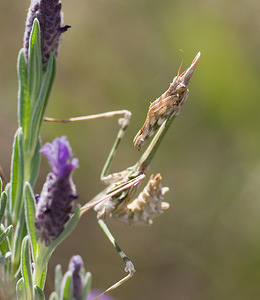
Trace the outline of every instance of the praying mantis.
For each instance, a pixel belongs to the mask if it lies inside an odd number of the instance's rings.
[[[180,74],[181,65],[177,74],[166,91],[150,105],[144,124],[137,134],[134,139],[134,145],[136,149],[140,151],[144,144],[154,135],[150,143],[136,164],[118,173],[109,174],[110,167],[119,145],[129,124],[131,116],[130,112],[126,110],[121,110],[61,120],[50,118],[45,118],[45,121],[66,123],[91,120],[101,118],[108,118],[122,116],[119,120],[119,131],[101,173],[101,180],[107,187],[81,208],[81,215],[93,207],[97,213],[98,223],[124,262],[127,275],[107,289],[95,299],[99,298],[106,293],[116,288],[133,276],[135,269],[133,264],[119,246],[103,220],[107,217],[112,217],[127,224],[140,223],[151,224],[154,217],[160,214],[169,207],[168,203],[163,201],[165,195],[168,190],[168,187],[162,187],[162,178],[160,174],[152,175],[143,191],[135,198],[138,186],[145,177],[151,163],[152,159],[174,118],[180,113],[181,109],[189,94],[188,85],[199,60],[200,56],[200,52],[198,52],[191,64],[184,72]]]

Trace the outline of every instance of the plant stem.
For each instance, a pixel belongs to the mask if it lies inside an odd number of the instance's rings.
[[[34,268],[33,279],[34,285],[38,285],[42,290],[44,287],[46,277],[47,269],[47,264],[46,264],[42,262],[42,258],[45,257],[45,252],[46,248],[39,247],[39,251],[36,259]]]

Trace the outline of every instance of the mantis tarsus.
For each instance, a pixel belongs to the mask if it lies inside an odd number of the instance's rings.
[[[130,121],[131,113],[126,110],[115,111],[63,120],[58,120],[50,118],[45,118],[45,121],[58,122],[67,123],[102,118],[108,118],[123,115],[119,120],[120,128],[115,141],[109,154],[101,174],[101,179],[108,187],[81,208],[82,214],[93,207],[97,213],[98,223],[122,259],[125,265],[125,270],[128,274],[106,290],[95,299],[99,298],[106,293],[116,288],[131,277],[132,277],[135,271],[133,264],[118,245],[115,239],[107,227],[104,221],[105,217],[112,217],[129,224],[139,222],[151,224],[152,218],[159,214],[169,207],[169,203],[163,202],[163,197],[167,190],[161,186],[161,178],[160,174],[150,178],[149,183],[136,199],[134,198],[138,185],[144,178],[149,168],[152,159],[160,143],[174,118],[180,112],[181,108],[188,96],[189,91],[187,87],[200,57],[200,51],[194,59],[190,67],[180,74],[180,69],[170,85],[169,89],[158,98],[150,105],[145,123],[136,136],[134,140],[135,147],[139,150],[150,137],[158,130],[154,137],[137,163],[125,170],[119,173],[109,174],[110,166],[115,155],[116,151]]]

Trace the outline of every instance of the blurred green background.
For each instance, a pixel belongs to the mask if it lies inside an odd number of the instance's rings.
[[[73,1],[63,0],[64,23],[73,26],[64,36],[58,60],[58,72],[47,115],[52,117],[63,118],[126,108],[133,113],[132,120],[111,171],[120,171],[133,164],[141,155],[132,147],[132,139],[143,123],[150,103],[168,88],[169,83],[176,74],[182,58],[181,48],[184,52],[184,69],[189,65],[197,52],[201,50],[202,56],[189,86],[190,94],[181,114],[174,122],[153,161],[151,173],[161,172],[165,185],[171,188],[165,199],[171,203],[170,209],[155,220],[151,227],[135,226],[129,227],[112,220],[108,221],[109,226],[123,249],[134,262],[137,272],[131,280],[111,294],[118,300],[142,299],[211,300],[217,299],[228,300],[258,299],[260,292],[260,201],[257,190],[260,176],[259,139],[259,122],[260,40],[259,1],[224,1],[118,0],[84,0]],[[25,19],[30,0],[0,0],[0,102],[0,136],[1,142],[0,163],[9,179],[10,157],[13,135],[17,127],[16,106],[17,87],[16,64],[17,53],[22,46]],[[80,169],[76,170],[74,177],[82,205],[103,188],[99,176],[104,162],[117,131],[117,120],[98,120],[75,124],[44,124],[42,132],[42,142],[51,141],[55,136],[68,135],[75,155],[80,161]],[[54,264],[61,263],[64,271],[72,254],[79,254],[83,257],[86,267],[93,275],[93,287],[104,289],[124,275],[122,262],[97,225],[95,213],[91,211],[85,215],[72,235],[54,253],[50,263],[46,289],[52,291],[54,278]],[[39,192],[49,167],[43,158],[40,177],[35,191]]]

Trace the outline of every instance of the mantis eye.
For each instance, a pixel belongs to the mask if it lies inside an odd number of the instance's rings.
[[[184,84],[180,83],[177,87],[176,89],[176,93],[178,94],[182,94],[186,89],[186,86]]]

